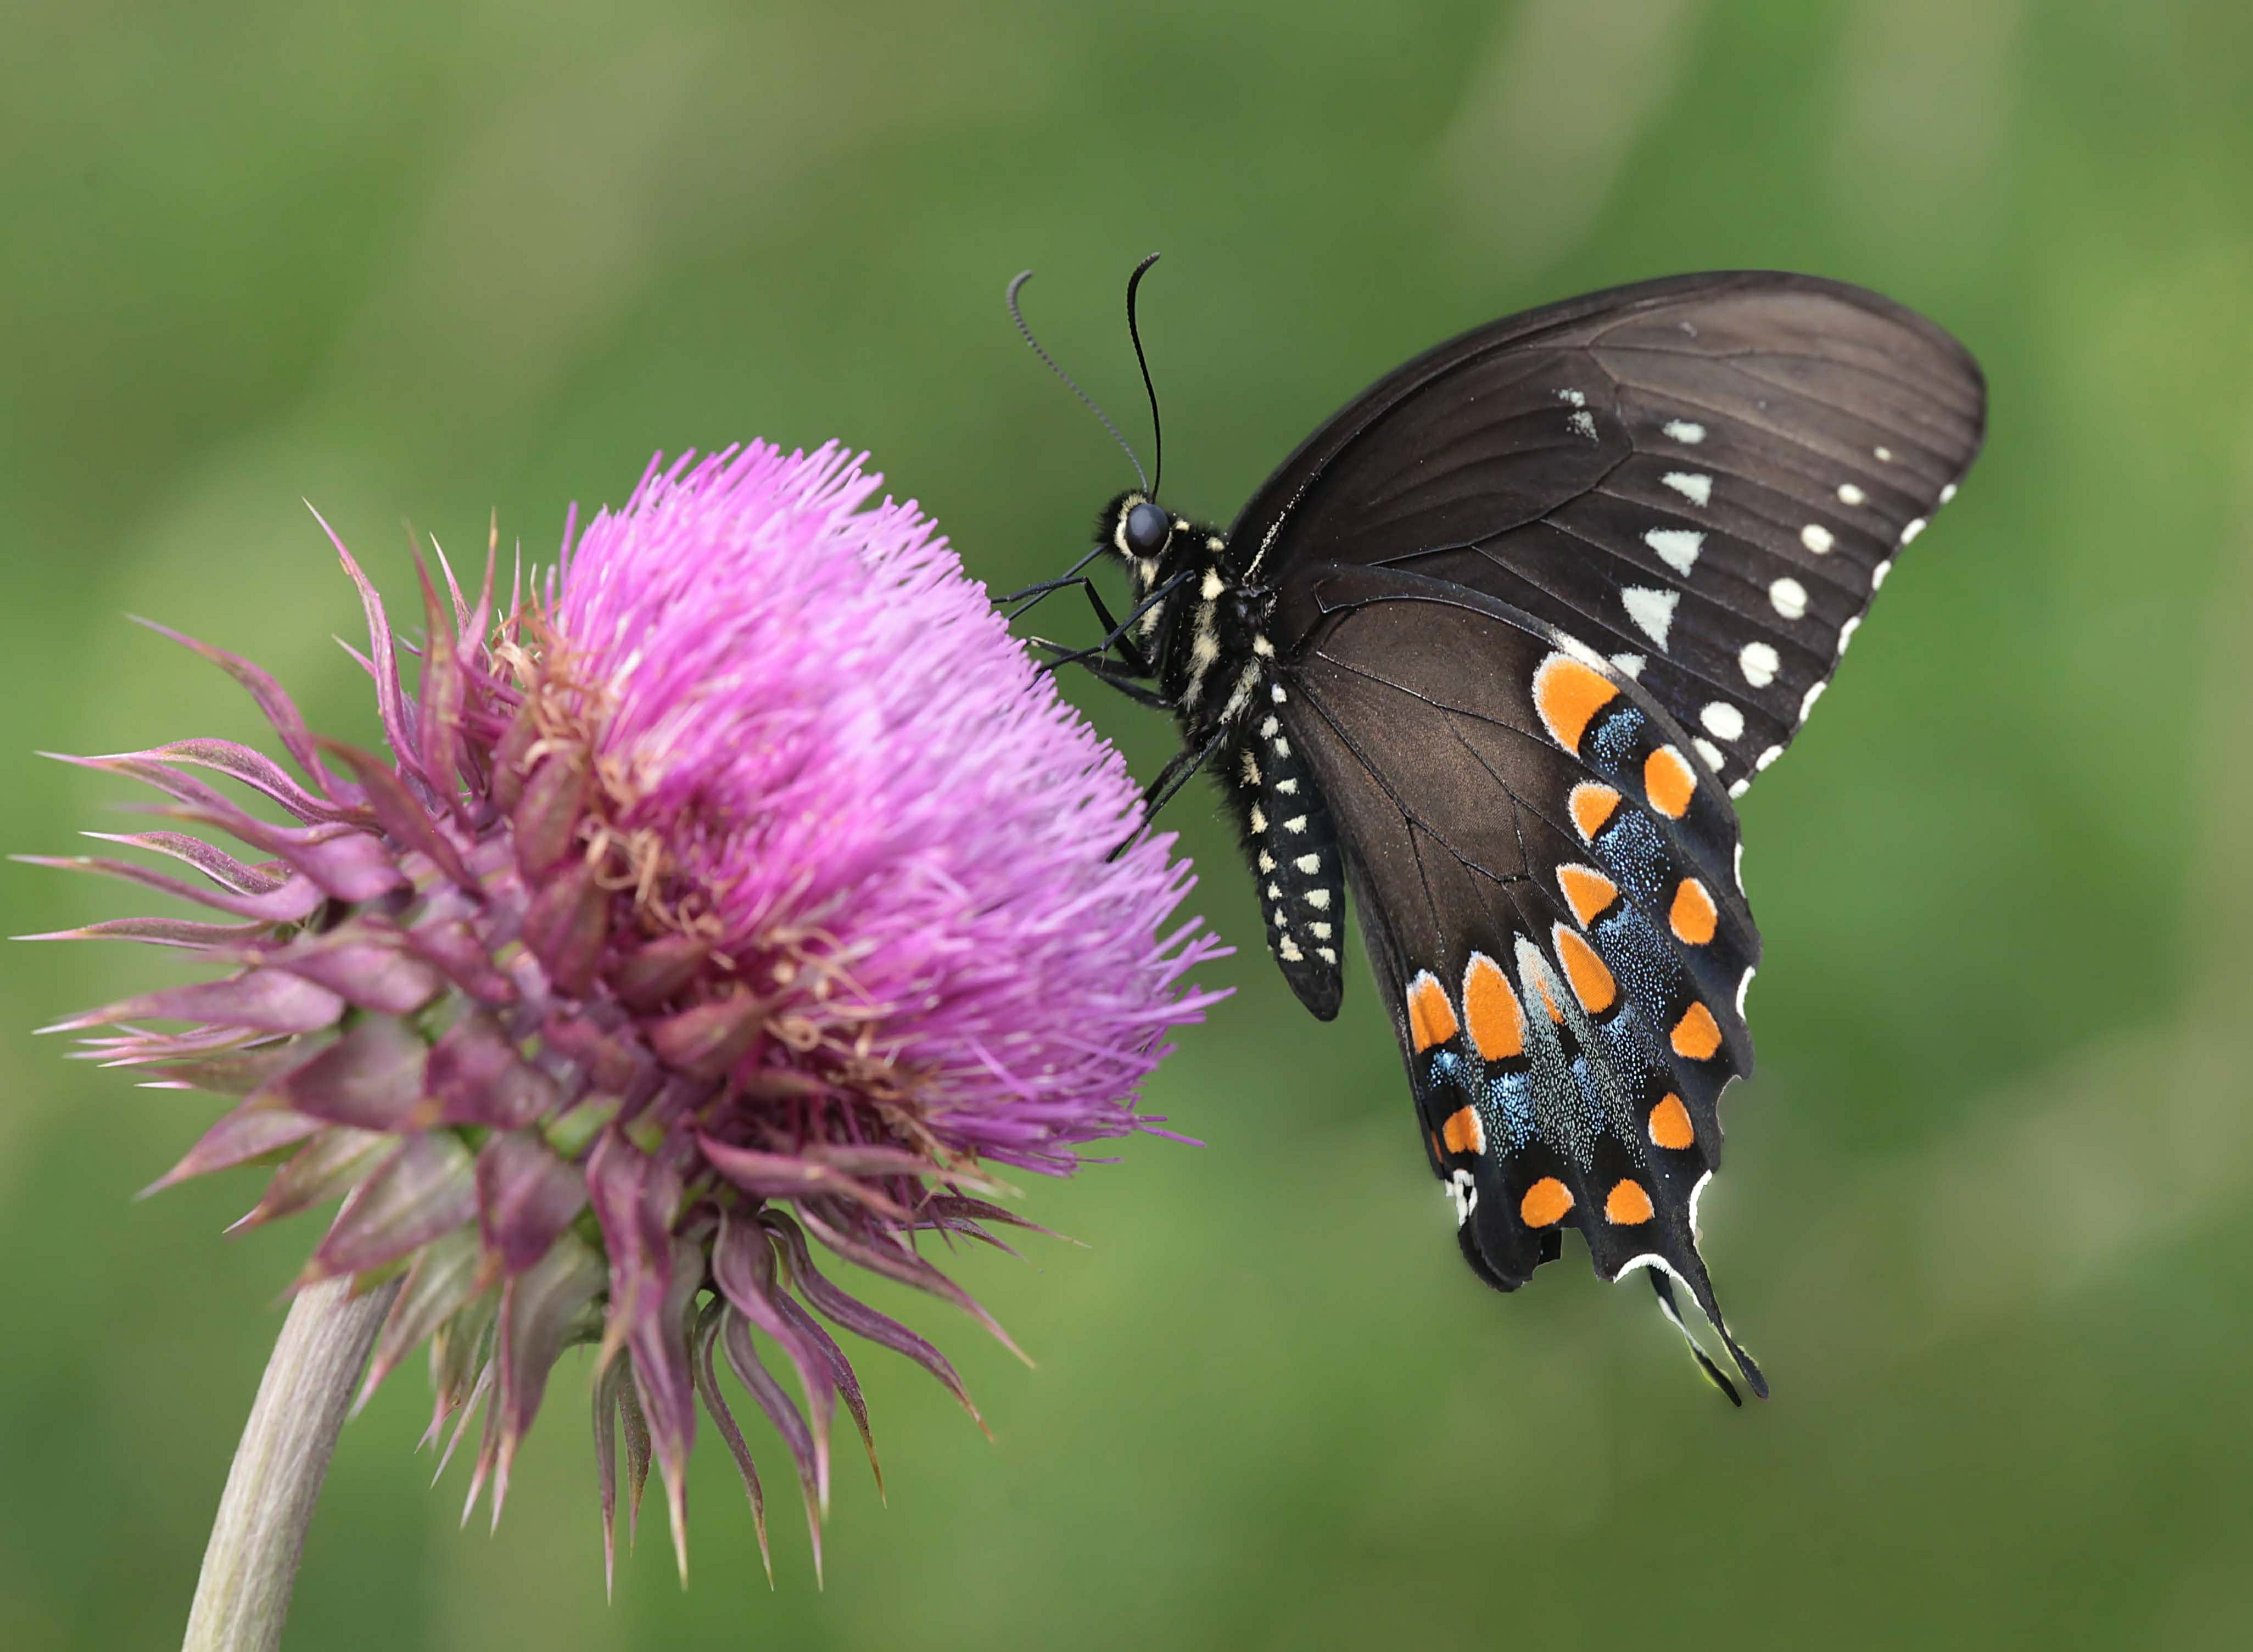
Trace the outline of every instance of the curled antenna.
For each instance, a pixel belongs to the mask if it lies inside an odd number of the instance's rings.
[[[1162,477],[1162,434],[1154,388],[1136,323],[1136,291],[1144,275],[1162,255],[1155,251],[1143,259],[1132,272],[1126,287],[1126,303],[1130,335],[1143,379],[1153,420],[1154,481],[1147,491],[1154,500]]]
[[[1004,297],[1012,317],[1029,345],[1046,366],[1057,375],[1091,410],[1124,450],[1136,471],[1146,495],[1154,497],[1154,489],[1134,451],[1106,413],[1054,359],[1039,343],[1022,316],[1019,303],[1019,292],[1034,273],[1029,269],[1019,274],[1008,284]],[[1130,281],[1129,296],[1131,332],[1132,284]],[[1138,280],[1141,272],[1139,268],[1134,275]]]

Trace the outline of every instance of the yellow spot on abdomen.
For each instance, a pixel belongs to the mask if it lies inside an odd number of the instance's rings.
[[[1722,1041],[1719,1028],[1712,1013],[1702,1002],[1693,1003],[1671,1031],[1671,1047],[1677,1054],[1695,1060],[1709,1060],[1719,1049]]]
[[[1442,986],[1429,971],[1420,972],[1410,984],[1406,995],[1411,1035],[1414,1051],[1419,1054],[1454,1036],[1459,1024]]]
[[[1581,782],[1574,785],[1568,796],[1568,810],[1575,827],[1584,841],[1591,841],[1610,819],[1621,799],[1619,792],[1610,786],[1594,782]]]
[[[1649,1133],[1655,1145],[1667,1149],[1678,1151],[1691,1148],[1695,1140],[1693,1126],[1686,1108],[1678,1095],[1670,1092],[1651,1111],[1649,1119]]]
[[[1520,1216],[1528,1226],[1537,1228],[1551,1226],[1561,1220],[1572,1209],[1573,1202],[1572,1192],[1555,1177],[1545,1177],[1532,1183],[1521,1200]]]
[[[1646,795],[1652,807],[1671,819],[1679,819],[1685,814],[1695,793],[1695,775],[1685,757],[1671,745],[1657,748],[1646,759],[1643,770]]]
[[[1585,927],[1610,905],[1618,895],[1617,888],[1608,877],[1590,868],[1569,863],[1559,866],[1557,874],[1559,885],[1578,921]]]
[[[1685,879],[1677,889],[1670,911],[1670,924],[1675,937],[1688,944],[1702,945],[1711,941],[1716,932],[1717,908],[1711,896],[1698,879]]]
[[[1466,1105],[1449,1117],[1443,1126],[1443,1137],[1446,1148],[1452,1153],[1481,1154],[1484,1145],[1482,1125],[1475,1109]]]
[[[1605,1215],[1608,1221],[1615,1225],[1636,1225],[1650,1221],[1654,1214],[1654,1207],[1648,1193],[1640,1184],[1631,1179],[1622,1179],[1615,1185],[1606,1199]]]
[[[1532,690],[1536,709],[1552,736],[1568,751],[1578,752],[1579,743],[1589,722],[1602,708],[1616,696],[1619,690],[1596,670],[1562,653],[1552,653],[1543,661],[1533,675]]]
[[[1615,977],[1588,942],[1578,933],[1559,924],[1552,932],[1558,952],[1573,992],[1584,1009],[1590,1014],[1600,1014],[1609,1009],[1618,998]]]
[[[1492,1062],[1517,1057],[1524,1054],[1524,1023],[1521,1009],[1500,966],[1489,956],[1475,951],[1467,968],[1463,986],[1463,1015],[1474,1046],[1482,1059]]]

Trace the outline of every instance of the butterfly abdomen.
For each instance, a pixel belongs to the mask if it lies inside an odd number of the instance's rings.
[[[1344,873],[1332,812],[1283,721],[1289,692],[1281,681],[1269,678],[1260,687],[1258,705],[1236,725],[1221,777],[1238,819],[1242,846],[1256,875],[1268,947],[1297,996],[1315,1015],[1326,1021],[1336,1016],[1342,997],[1341,948],[1345,904]]]

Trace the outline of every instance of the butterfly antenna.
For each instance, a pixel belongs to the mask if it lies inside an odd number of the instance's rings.
[[[1029,345],[1046,366],[1085,404],[1123,450],[1132,463],[1146,494],[1154,497],[1154,491],[1134,450],[1106,413],[1040,345],[1022,313],[1018,294],[1034,273],[1029,269],[1020,273],[1008,285],[1004,298],[1012,317]],[[1132,286],[1130,282],[1130,331]]]
[[[1126,287],[1126,305],[1130,334],[1143,380],[1153,420],[1154,465],[1155,478],[1148,491],[1154,499],[1162,478],[1162,432],[1153,381],[1137,325],[1136,293],[1143,276],[1162,255],[1155,251],[1141,261],[1132,272]]]

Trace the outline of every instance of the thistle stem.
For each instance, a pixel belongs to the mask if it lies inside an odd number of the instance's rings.
[[[206,1552],[183,1645],[184,1652],[272,1652],[278,1647],[308,1527],[357,1382],[401,1282],[396,1279],[354,1298],[349,1279],[317,1284],[297,1293],[277,1340],[234,1456]]]

